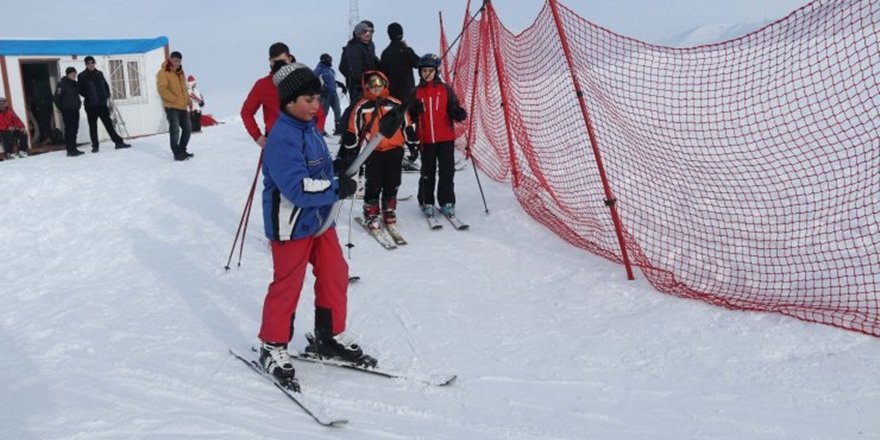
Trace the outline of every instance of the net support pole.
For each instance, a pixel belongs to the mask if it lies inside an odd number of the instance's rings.
[[[516,157],[513,142],[513,136],[511,126],[510,107],[507,95],[508,86],[498,42],[498,37],[496,28],[499,22],[495,13],[494,8],[490,0],[484,0],[484,16],[489,35],[489,42],[492,46],[496,69],[496,73],[498,78],[506,131],[511,168],[511,177],[514,187],[519,186],[520,177],[519,172],[515,158]]]
[[[594,128],[575,69],[566,33],[561,21],[558,7],[557,0],[548,0],[553,16],[554,21],[562,46],[567,65],[584,123],[586,127],[596,164],[602,183],[605,195],[605,203],[609,208],[619,244],[622,259],[629,280],[634,280],[634,273],[628,255],[625,237],[616,204],[617,200],[614,196],[604,167]]]
[[[473,82],[471,86],[470,103],[468,113],[470,121],[468,125],[468,129],[466,141],[466,154],[467,158],[473,160],[471,150],[476,122],[474,115],[475,105],[477,100],[476,95],[480,60],[481,50],[483,46],[484,28],[486,22],[485,15],[485,8],[481,8],[480,15],[481,13],[480,25],[478,33],[479,39],[477,46],[477,50],[474,63]],[[460,49],[456,55],[456,60],[458,55],[461,51]]]
[[[444,29],[443,17],[442,16],[442,11],[438,11],[440,31],[440,38],[441,42],[440,47],[440,54],[446,54],[449,48],[448,47],[447,41]],[[443,64],[443,76],[447,81],[451,81],[451,77],[449,75],[449,71],[448,62],[444,61]]]

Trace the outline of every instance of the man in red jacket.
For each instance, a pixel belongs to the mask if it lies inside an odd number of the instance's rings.
[[[421,80],[416,89],[412,112],[417,116],[417,134],[420,142],[422,155],[421,176],[419,181],[418,200],[426,216],[434,216],[435,188],[435,180],[439,164],[439,181],[436,186],[437,201],[442,212],[448,216],[454,216],[455,197],[454,190],[454,143],[455,139],[453,121],[462,123],[466,118],[466,111],[461,107],[453,90],[439,78],[440,58],[433,54],[426,54],[419,60],[418,67]]]
[[[28,150],[28,139],[27,132],[23,123],[15,113],[8,105],[6,98],[0,95],[0,138],[2,138],[2,142],[5,154],[5,159],[13,159],[13,142],[18,140],[18,157],[26,157]]]
[[[273,74],[286,65],[297,61],[291,53],[288,46],[281,42],[276,42],[269,47],[269,59],[271,71],[268,75],[256,81],[249,93],[242,106],[240,113],[243,122],[248,133],[262,149],[265,146],[269,133],[279,114],[279,104],[278,91],[272,80]],[[262,106],[265,132],[261,132],[254,115]],[[323,112],[319,107],[316,124],[322,132],[325,119]]]

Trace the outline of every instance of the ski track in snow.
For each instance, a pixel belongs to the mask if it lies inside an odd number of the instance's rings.
[[[657,293],[638,273],[636,282],[626,281],[623,268],[570,246],[524,215],[507,185],[481,178],[491,214],[486,215],[470,168],[456,174],[457,211],[471,229],[430,231],[414,201],[399,204],[399,227],[411,244],[387,252],[353,224],[350,268],[363,279],[349,289],[349,329],[385,368],[414,374],[459,374],[450,387],[429,387],[413,381],[391,380],[310,364],[297,364],[302,387],[350,424],[330,429],[319,426],[271,386],[226,354],[229,346],[245,354],[256,341],[263,297],[271,274],[271,258],[263,235],[259,186],[249,227],[242,266],[223,270],[259,153],[239,122],[231,121],[192,137],[193,161],[173,163],[165,135],[132,140],[133,149],[117,152],[105,144],[101,152],[70,159],[60,152],[0,163],[5,189],[0,218],[5,268],[0,277],[0,378],[0,437],[20,439],[213,438],[244,439],[414,439],[880,439],[880,340],[779,315],[730,311]],[[300,301],[292,349],[303,349],[303,333],[313,329],[311,273]],[[415,192],[418,175],[404,173],[401,194]],[[339,240],[348,242],[348,205],[339,218]]]

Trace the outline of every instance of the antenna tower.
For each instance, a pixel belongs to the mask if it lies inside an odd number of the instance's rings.
[[[346,37],[350,37],[351,33],[353,32],[355,27],[359,21],[358,0],[350,0],[349,21],[349,35]]]

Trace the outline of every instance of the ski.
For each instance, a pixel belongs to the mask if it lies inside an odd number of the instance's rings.
[[[306,352],[289,355],[294,359],[306,362],[341,368],[365,373],[391,379],[397,379],[411,381],[415,381],[426,385],[442,387],[452,384],[457,379],[457,375],[426,375],[414,376],[411,374],[386,370],[379,367],[368,367],[345,361],[336,359],[326,359],[311,353]],[[306,332],[305,336],[309,344],[314,344],[314,335]]]
[[[378,229],[374,230],[369,228],[368,226],[361,217],[356,217],[355,221],[365,229],[371,236],[375,238],[378,243],[384,248],[388,250],[396,249],[397,245],[387,236],[382,229]]]
[[[356,282],[360,280],[362,278],[359,276],[350,276],[348,280],[349,284],[351,284]]]
[[[410,161],[405,157],[404,157],[402,161],[402,173],[420,173],[420,166]]]
[[[469,225],[461,221],[458,217],[454,215],[446,215],[444,212],[443,216],[452,224],[455,229],[460,230],[465,230],[469,228]]]
[[[396,222],[395,224],[386,224],[385,228],[388,234],[394,242],[395,244],[400,245],[405,245],[408,243],[405,239],[401,234],[398,229]]]
[[[292,401],[314,420],[321,425],[331,427],[348,423],[347,419],[336,418],[328,415],[321,409],[321,405],[313,401],[307,397],[300,391],[293,391],[286,388],[281,385],[273,378],[269,375],[265,373],[256,361],[247,359],[230,349],[229,353],[249,367],[256,373],[273,384]]]
[[[440,222],[435,213],[430,213],[432,214],[426,213],[420,206],[420,209],[425,217],[430,229],[435,230],[440,229],[444,226]]]

